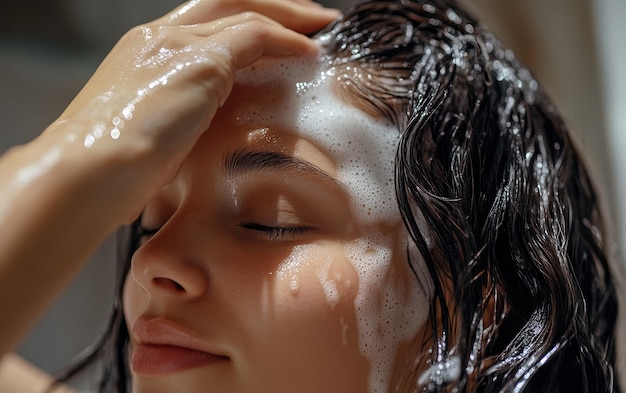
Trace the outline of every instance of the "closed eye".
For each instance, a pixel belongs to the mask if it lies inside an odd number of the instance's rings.
[[[238,226],[249,230],[261,233],[269,240],[294,240],[302,236],[315,232],[315,229],[311,227],[301,226],[282,227],[278,226],[269,226],[256,223],[240,223]]]

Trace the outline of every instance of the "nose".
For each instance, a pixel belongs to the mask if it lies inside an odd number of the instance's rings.
[[[186,229],[169,221],[166,225],[136,251],[132,258],[130,273],[133,279],[152,297],[174,297],[180,300],[191,300],[200,298],[207,293],[209,286],[209,268],[202,258],[201,253],[202,242],[194,242],[194,238],[198,238],[202,231],[198,227],[195,234],[193,228]]]

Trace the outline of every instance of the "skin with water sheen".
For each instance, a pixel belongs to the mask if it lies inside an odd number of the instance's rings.
[[[279,75],[266,75],[261,87],[237,83],[230,97],[184,163],[176,178],[147,205],[142,218],[145,228],[160,228],[135,253],[125,292],[125,312],[129,327],[141,319],[168,321],[182,327],[212,353],[223,357],[184,371],[189,389],[213,385],[232,392],[246,392],[253,386],[263,391],[286,392],[296,386],[300,392],[344,392],[385,391],[391,384],[392,367],[406,358],[410,341],[416,337],[427,314],[426,294],[421,292],[405,258],[407,236],[398,214],[382,215],[375,221],[362,212],[369,209],[354,205],[355,191],[348,186],[350,173],[340,163],[358,161],[358,152],[334,154],[333,138],[324,138],[321,128],[342,126],[340,132],[355,139],[366,130],[377,136],[386,125],[376,119],[353,123],[339,118],[367,118],[366,114],[335,98],[332,120],[314,102],[315,110],[306,107],[313,96],[331,99],[332,91],[324,87],[298,95],[297,84],[319,76],[320,70],[312,73],[296,64]],[[180,383],[180,374],[161,373],[158,379],[146,372],[146,367],[134,367],[133,391],[151,391],[155,384]],[[297,98],[296,109],[283,116],[271,109]],[[375,166],[364,163],[360,169],[375,178]],[[261,122],[253,113],[270,116]],[[369,210],[380,203],[373,198]],[[137,348],[136,336],[131,342]]]

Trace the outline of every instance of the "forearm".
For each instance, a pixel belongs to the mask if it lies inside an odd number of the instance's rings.
[[[52,377],[15,354],[10,353],[0,359],[0,391],[4,392],[19,393],[43,393],[52,383]],[[77,393],[66,385],[61,385],[53,392],[58,393]]]
[[[72,162],[72,157],[65,152],[59,156],[47,145],[45,140],[38,139],[27,145],[14,149],[0,159],[0,188],[2,192],[0,199],[0,247],[0,313],[3,317],[0,338],[0,356],[15,347],[21,338],[44,310],[64,288],[81,267],[83,263],[116,226],[104,194],[100,199],[97,181],[89,176],[90,166],[84,159],[81,165]]]

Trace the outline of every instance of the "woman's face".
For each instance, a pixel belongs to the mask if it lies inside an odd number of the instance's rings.
[[[409,344],[418,337],[427,314],[427,296],[411,272],[407,260],[407,235],[398,213],[393,192],[393,156],[398,132],[338,99],[332,69],[322,72],[315,61],[285,63],[273,60],[242,73],[230,96],[175,178],[144,210],[142,225],[159,232],[147,238],[134,255],[124,291],[124,310],[131,338],[131,361],[134,392],[246,392],[299,393],[387,391],[397,376],[397,364],[405,365]]]

